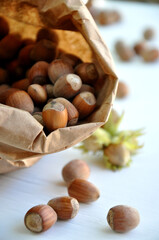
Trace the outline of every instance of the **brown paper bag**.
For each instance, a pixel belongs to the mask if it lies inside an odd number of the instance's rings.
[[[0,104],[0,173],[8,172],[17,169],[30,166],[40,159],[43,155],[56,152],[61,151],[70,147],[85,139],[92,134],[95,130],[106,122],[114,100],[117,86],[117,80],[111,55],[107,47],[99,33],[96,25],[85,5],[79,0],[24,0],[0,0],[0,14],[6,17],[10,24],[11,32],[20,32],[25,37],[30,37],[35,38],[36,33],[41,26],[45,26],[56,29],[58,35],[60,40],[59,44],[59,48],[66,50],[70,53],[75,54],[80,57],[83,61],[88,62],[95,61],[101,68],[105,77],[103,86],[102,84],[97,82],[98,95],[97,98],[97,108],[94,113],[79,125],[70,127],[62,128],[55,131],[46,136],[44,131],[42,125],[37,122],[28,112]]]

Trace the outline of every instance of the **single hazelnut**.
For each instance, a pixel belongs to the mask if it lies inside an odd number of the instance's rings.
[[[79,57],[76,56],[76,55],[63,52],[59,55],[58,59],[59,58],[63,60],[73,67],[73,68],[77,65],[83,62],[82,61]]]
[[[9,26],[8,22],[4,17],[0,16],[0,39],[4,38],[9,32]]]
[[[68,114],[68,121],[67,125],[70,126],[76,125],[76,124],[78,121],[79,114],[77,110],[73,104],[71,102],[64,98],[59,98],[61,97],[55,99],[57,100],[55,101],[59,102],[64,105],[67,110]]]
[[[68,115],[67,110],[63,105],[55,100],[53,100],[45,105],[42,112],[43,120],[46,127],[50,132],[59,128],[63,128],[66,127],[68,119]]]
[[[122,205],[118,205],[116,206],[111,208],[108,213],[107,215],[107,219],[108,223],[112,229],[113,230],[120,233],[124,233],[129,231],[137,227],[140,221],[140,217],[138,211],[134,208],[128,206]]]
[[[31,97],[34,102],[38,104],[41,104],[46,102],[47,98],[47,94],[45,88],[42,88],[44,87],[38,84],[31,84],[28,88],[28,93]]]
[[[42,40],[45,39],[49,40],[57,44],[58,44],[59,40],[59,38],[56,32],[53,30],[46,28],[41,28],[37,33],[36,42],[37,40],[37,42]]]
[[[117,22],[121,20],[121,16],[119,12],[114,10],[104,10],[100,12],[99,13],[97,17],[97,22],[101,25],[109,25]]]
[[[31,113],[32,113],[34,109],[34,105],[32,100],[28,94],[28,93],[22,90],[18,90],[14,91],[10,94],[9,95],[6,100],[6,105],[17,108],[27,111]]]
[[[84,179],[74,179],[70,184],[68,187],[68,192],[69,196],[73,197],[79,201],[79,202],[86,203],[92,202],[97,200],[98,199],[100,195],[99,191],[96,186]]]
[[[53,61],[52,61],[49,66],[48,69],[48,74],[50,79],[53,84],[57,81],[58,78],[65,74],[73,73],[74,72],[72,66],[70,65],[66,62],[61,59],[57,59]]]
[[[40,41],[35,44],[30,53],[30,56],[31,60],[36,61],[34,62],[41,61],[45,61],[50,63],[51,61],[57,57],[58,52],[57,45],[51,41],[44,39]]]
[[[62,170],[62,174],[64,181],[68,183],[77,178],[84,179],[88,179],[88,178],[90,174],[90,169],[86,162],[82,160],[78,159],[74,159],[76,160],[73,160],[68,163],[64,166]]]
[[[56,213],[50,206],[46,205],[39,205],[32,207],[25,215],[24,220],[25,226],[31,231],[37,233],[43,232],[50,228],[50,227],[56,223],[57,219],[57,215]]]
[[[147,47],[146,42],[142,41],[143,42],[139,42],[134,45],[134,50],[137,55],[141,55],[142,51],[146,49],[147,49]]]
[[[13,83],[12,86],[14,88],[20,89],[26,91],[27,91],[28,88],[30,84],[30,82],[28,78],[24,78],[26,79],[22,79]]]
[[[19,65],[25,67],[25,68],[30,67],[33,62],[30,57],[30,53],[34,46],[34,44],[30,44],[25,46],[19,51],[18,58]]]
[[[107,158],[110,163],[116,166],[118,166],[123,167],[127,165],[130,160],[131,156],[130,157],[130,152],[126,147],[125,145],[121,143],[117,144],[112,144],[114,143],[110,144],[106,147],[104,149],[104,154]]]
[[[59,197],[52,199],[48,202],[48,205],[53,208],[57,215],[58,219],[63,220],[68,220],[74,218],[77,214],[79,210],[79,205],[78,201],[74,198],[67,196],[63,196],[65,197]]]
[[[5,86],[1,85],[3,86],[0,92],[0,103],[5,104],[6,104],[6,101],[10,94],[11,94],[16,91],[18,91],[18,89],[12,88]]]
[[[132,49],[128,46],[122,41],[117,41],[115,45],[115,48],[117,53],[119,57],[122,61],[128,61],[132,60],[133,56],[134,58],[134,53],[133,49]]]
[[[94,84],[95,82],[98,78],[99,77],[98,72],[94,63],[82,63],[78,65],[77,65],[75,69],[75,73],[80,76],[80,79],[81,77],[83,83],[86,84]]]
[[[28,75],[28,77],[31,83],[33,83],[43,85],[47,83],[48,75],[48,68],[49,64],[47,62],[43,61],[39,61],[35,63],[30,69]]]
[[[44,126],[44,122],[42,116],[42,112],[35,112],[34,111],[33,116],[42,126]]]
[[[155,34],[155,30],[152,28],[148,28],[144,30],[143,35],[146,40],[150,40],[154,38]]]
[[[8,74],[6,70],[2,68],[0,68],[0,84],[2,84],[8,82]]]
[[[116,95],[117,98],[124,98],[128,96],[130,91],[129,92],[129,88],[127,84],[121,81],[119,81]]]
[[[94,87],[91,86],[87,84],[82,84],[82,85],[79,92],[81,93],[82,92],[90,92],[94,94],[95,94],[95,90]]]
[[[154,62],[158,60],[159,56],[159,50],[156,48],[152,48],[154,49],[146,49],[142,51],[141,56],[142,57],[144,62]]]
[[[21,38],[19,34],[13,33],[11,34],[9,34],[4,37],[0,42],[0,59],[5,60],[10,60],[14,58],[20,48],[22,44]]]
[[[79,119],[82,119],[86,117],[92,113],[96,106],[96,100],[94,95],[90,92],[84,92],[80,93],[73,99],[72,104],[75,106],[79,113]]]
[[[82,85],[82,83],[81,79],[78,75],[74,74],[65,74],[58,78],[54,85],[53,92],[55,97],[63,97],[67,99],[74,97],[79,91]]]

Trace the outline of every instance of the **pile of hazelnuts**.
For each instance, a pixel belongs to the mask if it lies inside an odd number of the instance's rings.
[[[24,221],[26,228],[35,233],[43,232],[47,230],[53,226],[58,220],[62,220],[66,221],[76,217],[79,211],[80,205],[79,203],[84,203],[88,204],[93,202],[97,200],[100,196],[100,192],[98,188],[94,184],[87,180],[90,175],[90,169],[86,162],[80,159],[74,159],[65,165],[62,170],[62,177],[66,184],[68,193],[69,196],[64,196],[56,197],[50,200],[49,200],[47,204],[42,204],[34,206],[27,211],[24,217]],[[112,230],[119,233],[124,233],[134,229],[139,225],[140,219],[140,215],[137,209],[130,206],[124,205],[117,205],[111,208],[110,208],[107,214],[107,221]]]
[[[23,39],[19,33],[10,33],[9,25],[7,21],[4,17],[0,17],[0,103],[13,107],[27,111],[41,124],[45,127],[46,131],[50,132],[57,129],[75,125],[90,115],[94,110],[96,106],[96,101],[95,84],[99,77],[99,73],[95,64],[91,62],[83,62],[78,56],[71,54],[65,52],[58,47],[59,41],[59,37],[55,31],[45,28],[40,28],[36,35],[36,39],[27,38]]]

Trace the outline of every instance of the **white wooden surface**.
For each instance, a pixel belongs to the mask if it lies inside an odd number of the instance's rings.
[[[130,168],[126,168],[118,172],[114,172],[107,170],[103,167],[102,160],[95,156],[89,155],[82,155],[79,151],[72,148],[59,153],[49,155],[44,157],[40,161],[30,168],[6,174],[0,176],[0,240],[50,240],[54,239],[57,240],[85,240],[89,239],[94,240],[98,239],[103,240],[107,239],[112,240],[120,239],[125,240],[159,240],[159,176],[158,172],[159,164],[158,150],[159,122],[158,106],[159,98],[159,62],[146,64],[136,57],[132,63],[123,63],[119,61],[113,50],[114,42],[120,38],[131,44],[141,38],[143,29],[148,26],[152,26],[156,31],[157,35],[154,41],[150,41],[150,45],[154,45],[159,47],[159,5],[152,5],[122,2],[116,2],[108,2],[107,6],[113,9],[116,8],[122,13],[123,19],[121,23],[106,27],[99,27],[100,32],[111,50],[115,61],[117,71],[120,79],[124,80],[129,85],[131,92],[129,97],[124,100],[116,100],[113,107],[120,112],[125,111],[125,116],[121,127],[125,129],[134,129],[145,128],[145,136],[140,139],[145,145],[138,155],[134,157]],[[91,169],[91,175],[89,179],[92,182],[100,189],[101,197],[96,202],[89,204],[80,204],[80,210],[78,215],[73,219],[69,221],[59,221],[49,230],[41,234],[33,234],[26,229],[23,222],[24,215],[28,209],[37,204],[46,203],[52,198],[58,196],[67,195],[67,189],[61,177],[61,169],[67,162],[76,158],[81,158],[86,160]],[[125,204],[137,208],[140,213],[141,219],[140,225],[134,230],[125,234],[119,234],[112,232],[107,223],[106,216],[109,208],[118,204]]]

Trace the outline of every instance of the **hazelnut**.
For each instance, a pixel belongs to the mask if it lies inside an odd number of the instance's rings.
[[[132,49],[123,42],[122,41],[118,41],[117,43],[116,41],[115,48],[118,55],[122,61],[128,61],[132,60],[133,56],[134,58],[134,53],[133,49]]]
[[[26,79],[22,79],[13,83],[12,86],[14,88],[20,89],[26,91],[27,91],[28,88],[30,84],[30,82],[28,78],[24,78]]]
[[[74,97],[79,91],[82,85],[82,82],[79,76],[75,74],[67,74],[63,75],[56,81],[54,85],[53,92],[55,97],[63,97],[67,99]]]
[[[82,92],[90,92],[94,94],[95,93],[95,89],[91,86],[87,84],[82,84],[82,87],[81,87],[79,92],[81,93]]]
[[[68,163],[64,166],[62,170],[62,174],[64,181],[68,182],[67,183],[72,181],[73,180],[77,178],[84,179],[88,179],[89,175],[90,175],[90,171],[89,167],[86,163],[85,161],[78,159],[74,159],[76,160],[73,160]]]
[[[108,223],[112,229],[113,230],[120,233],[124,233],[129,231],[137,227],[140,221],[140,217],[138,211],[134,208],[127,206],[123,205],[119,205],[110,209],[108,213],[107,218]]]
[[[3,86],[0,92],[0,103],[5,104],[6,104],[6,100],[9,96],[9,95],[18,90],[19,89],[11,88],[7,85],[8,86],[4,85],[6,86],[1,85]]]
[[[81,63],[82,61],[80,58],[73,54],[70,54],[62,52],[58,58],[62,59],[63,60],[73,67],[73,68],[77,65]]]
[[[42,114],[43,120],[46,127],[49,131],[51,131],[55,130],[59,128],[63,128],[66,127],[68,119],[68,115],[67,110],[63,105],[55,100],[53,100],[45,105],[43,109]]]
[[[67,196],[63,196],[65,197],[60,197],[52,199],[48,202],[48,205],[53,208],[57,215],[58,219],[64,220],[68,220],[74,218],[77,214],[79,210],[79,205],[78,201],[74,198]]]
[[[30,53],[30,56],[31,60],[35,61],[35,62],[39,61],[43,61],[50,62],[57,57],[58,52],[57,45],[51,41],[44,39],[40,41],[35,44]]]
[[[81,93],[80,93],[73,99],[72,104],[75,106],[79,113],[79,118],[82,119],[86,117],[91,113],[92,113],[96,106],[96,100],[94,95],[90,92],[83,92]]]
[[[148,29],[145,29],[143,34],[145,39],[148,40],[150,40],[154,38],[155,34],[155,30],[151,28],[146,28]]]
[[[15,34],[11,33],[13,34],[9,34],[4,37],[0,42],[0,59],[4,60],[8,60],[12,59],[16,55],[22,44],[21,38],[19,34],[13,33]]]
[[[68,114],[68,121],[67,125],[70,126],[71,126],[75,125],[78,121],[79,114],[77,110],[73,104],[66,99],[64,98],[56,98],[56,101],[59,102],[64,105],[67,110]],[[50,99],[49,100],[50,102]]]
[[[25,215],[24,220],[25,226],[31,231],[37,233],[43,232],[50,228],[50,227],[56,223],[57,219],[57,215],[56,213],[50,206],[46,205],[39,205],[32,207]]]
[[[141,42],[139,42],[134,45],[134,51],[135,51],[137,55],[141,55],[142,51],[146,49],[147,47],[145,42],[143,41]]]
[[[34,109],[34,105],[32,100],[29,95],[25,91],[21,90],[16,90],[9,94],[9,95],[6,100],[6,105],[17,108],[27,111],[31,113],[32,113]]]
[[[75,73],[80,76],[80,79],[81,77],[83,83],[87,84],[91,84],[95,83],[95,82],[98,78],[99,77],[98,72],[94,63],[82,63],[78,65],[77,65],[75,69]]]
[[[47,62],[43,61],[39,61],[33,65],[30,69],[28,75],[28,77],[31,83],[36,83],[42,85],[46,84],[48,77],[48,68],[49,64]]]
[[[145,63],[146,62],[154,62],[158,60],[159,56],[159,50],[155,48],[151,49],[146,49],[142,51],[141,55]]]
[[[4,17],[0,16],[0,39],[4,38],[9,32],[9,25],[7,21]]]
[[[68,188],[68,194],[76,199],[80,202],[87,203],[95,201],[99,198],[100,194],[98,189],[92,183],[87,181],[88,180],[82,179],[74,179],[70,184]]]
[[[112,24],[121,20],[121,15],[119,14],[120,13],[114,10],[106,10],[99,12],[99,13],[97,17],[97,22],[101,25],[108,25]]]
[[[46,91],[44,87],[38,84],[33,84],[29,86],[28,89],[28,93],[31,97],[35,103],[40,104],[45,103],[47,99],[47,95]]]
[[[30,66],[33,62],[30,57],[30,53],[34,46],[34,44],[29,44],[31,45],[27,45],[20,50],[19,52],[18,59],[19,65],[24,67],[26,68]]]
[[[106,147],[104,149],[104,155],[107,157],[109,162],[114,165],[122,167],[127,165],[130,160],[131,156],[130,158],[130,152],[126,147],[124,144],[120,143],[118,144],[110,144]]]
[[[117,98],[124,98],[128,96],[129,94],[129,88],[127,84],[121,81],[119,81],[116,95]]]
[[[41,28],[37,33],[36,42],[37,40],[37,42],[42,40],[45,39],[49,40],[57,44],[58,44],[59,40],[59,38],[56,32],[53,30],[46,28]]]
[[[60,59],[55,59],[57,60],[52,61],[49,66],[48,70],[48,74],[50,79],[53,84],[57,81],[58,78],[65,74],[73,73],[73,69],[71,65],[70,65],[66,62]]]

